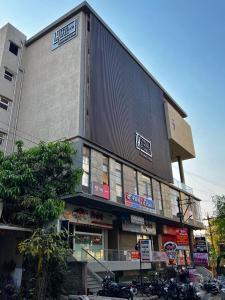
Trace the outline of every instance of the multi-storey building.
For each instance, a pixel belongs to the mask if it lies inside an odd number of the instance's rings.
[[[66,209],[61,221],[63,226],[67,225],[74,237],[70,243],[77,260],[88,260],[90,272],[102,272],[104,267],[126,276],[130,270],[134,272],[139,269],[138,255],[135,246],[139,239],[150,239],[158,261],[164,244],[169,241],[176,242],[178,248],[176,262],[184,263],[184,249],[188,259],[191,260],[192,240],[192,231],[202,227],[200,212],[200,199],[194,196],[192,190],[185,185],[182,161],[196,157],[190,127],[185,119],[187,115],[168,93],[111,30],[89,5],[85,2],[69,12],[29,39],[9,23],[0,30],[0,147],[6,154],[13,151],[15,139],[23,139],[26,147],[34,146],[40,141],[71,140],[78,151],[74,163],[84,170],[81,186],[77,194],[66,199]],[[175,160],[179,162],[181,183],[174,185],[172,173],[172,164]],[[181,211],[185,215],[183,235],[181,231],[180,216]],[[149,269],[152,265],[148,263],[143,265],[143,269]],[[94,258],[102,263],[98,265]]]

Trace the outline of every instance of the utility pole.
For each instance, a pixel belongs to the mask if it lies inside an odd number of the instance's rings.
[[[178,215],[178,216],[180,220],[181,228],[184,229],[184,215],[182,211],[180,200],[180,199],[181,198],[177,197],[178,207],[178,212],[179,210]],[[183,251],[184,251],[184,257],[185,263],[185,267],[187,267],[187,256],[185,248]]]
[[[215,252],[215,248],[212,229],[212,223],[211,225],[210,220],[211,220],[215,219],[213,217],[209,217],[209,214],[207,214],[207,218],[203,219],[203,221],[208,221],[209,234],[210,236],[211,245],[213,252]],[[215,264],[214,266],[214,262],[212,259],[212,272],[214,276],[216,275]]]
[[[213,237],[212,230],[212,226],[210,222],[210,220],[215,219],[213,217],[209,217],[209,214],[207,214],[207,218],[203,219],[204,221],[208,221],[208,225],[209,229],[210,239],[213,251],[214,250],[215,250],[214,242]]]

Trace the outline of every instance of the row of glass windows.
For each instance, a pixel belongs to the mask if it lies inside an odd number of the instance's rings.
[[[179,191],[175,190],[164,184],[133,169],[114,160],[110,161],[110,167],[109,164],[109,157],[102,154],[85,146],[83,149],[83,171],[82,184],[84,192],[90,192],[91,184],[92,182],[96,182],[100,184],[110,186],[110,199],[114,201],[124,203],[124,196],[126,192],[132,193],[138,195],[148,198],[154,199],[156,206],[156,213],[164,214],[166,216],[171,217],[176,216],[179,211],[178,206],[177,197],[179,197]],[[190,218],[194,218],[191,215],[190,211]]]

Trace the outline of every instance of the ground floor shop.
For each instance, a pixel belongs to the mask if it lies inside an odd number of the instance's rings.
[[[91,261],[94,259],[101,261],[139,261],[139,253],[138,244],[140,240],[150,240],[151,245],[152,257],[153,263],[158,263],[178,265],[185,265],[185,259],[187,264],[191,264],[191,256],[190,229],[165,224],[161,220],[157,221],[156,217],[153,222],[148,216],[144,217],[134,213],[130,214],[124,211],[119,214],[112,214],[109,212],[77,205],[67,204],[64,214],[61,219],[61,227],[66,227],[69,232],[69,243],[77,260],[84,261]]]

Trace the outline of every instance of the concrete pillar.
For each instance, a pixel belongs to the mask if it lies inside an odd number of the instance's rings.
[[[182,160],[180,156],[178,156],[177,159],[179,168],[180,178],[181,182],[185,184],[185,180],[183,166]]]

